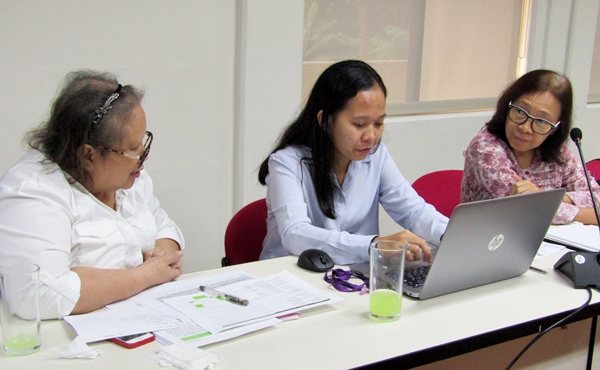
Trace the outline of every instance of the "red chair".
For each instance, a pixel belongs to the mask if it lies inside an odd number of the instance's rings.
[[[257,261],[262,250],[262,244],[267,232],[267,227],[266,223],[267,215],[267,210],[266,199],[262,198],[246,205],[235,214],[230,221],[226,229],[224,238],[225,254],[221,261],[222,266],[234,265],[248,262]]]
[[[454,208],[460,203],[461,189],[461,185],[463,170],[442,170],[426,174],[417,179],[412,185],[416,192],[428,203],[434,206],[438,211],[449,218]]]
[[[587,170],[598,184],[600,184],[600,159],[594,159],[587,162],[586,161],[586,166]]]

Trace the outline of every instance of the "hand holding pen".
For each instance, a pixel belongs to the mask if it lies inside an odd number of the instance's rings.
[[[213,289],[202,285],[198,287],[202,291],[207,293],[212,296],[219,297],[228,301],[239,305],[246,306],[250,303],[248,300],[244,299]]]

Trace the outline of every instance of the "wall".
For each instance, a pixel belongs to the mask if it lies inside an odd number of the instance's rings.
[[[150,0],[106,1],[102,2],[63,0],[44,2],[25,0],[0,4],[0,130],[0,173],[22,155],[21,139],[26,131],[38,124],[48,113],[49,106],[64,75],[71,70],[86,68],[109,71],[117,74],[123,84],[133,84],[145,88],[147,92],[143,105],[146,111],[148,126],[155,138],[146,168],[153,177],[156,192],[163,206],[176,221],[184,232],[188,245],[184,261],[186,271],[216,267],[222,251],[222,237],[226,223],[231,215],[233,174],[234,88],[236,44],[236,2],[222,0],[206,1],[184,0],[170,2]]]

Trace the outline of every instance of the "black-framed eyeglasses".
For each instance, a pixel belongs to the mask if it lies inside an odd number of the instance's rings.
[[[527,120],[531,120],[531,127],[534,132],[541,135],[545,135],[556,129],[561,122],[560,121],[554,124],[547,120],[542,118],[536,117],[531,116],[526,110],[509,102],[508,107],[509,109],[508,116],[511,121],[519,125],[524,124]]]
[[[136,155],[129,153],[124,152],[105,147],[99,147],[99,149],[107,150],[133,159],[139,160],[139,164],[138,168],[140,168],[147,158],[149,154],[151,146],[153,139],[153,135],[150,131],[146,131],[144,141],[143,140],[144,152],[140,155]]]

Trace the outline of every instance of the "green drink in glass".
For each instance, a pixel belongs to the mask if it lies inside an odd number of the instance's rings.
[[[395,291],[388,289],[379,289],[370,293],[370,308],[369,310],[371,318],[377,321],[391,321],[399,319],[402,305],[402,295]]]
[[[1,339],[4,352],[9,355],[21,356],[34,353],[39,350],[41,341],[40,330],[39,279],[39,266],[31,263],[19,263],[0,266],[0,325],[2,333]]]
[[[15,355],[26,355],[35,352],[39,349],[41,343],[39,335],[33,334],[18,334],[11,337],[4,341],[3,345],[8,354]]]
[[[369,305],[369,315],[373,320],[381,322],[389,322],[398,320],[400,317],[402,305],[404,263],[405,253],[405,246],[401,243],[397,241],[385,240],[380,240],[370,244],[370,269],[369,286],[370,290]]]

